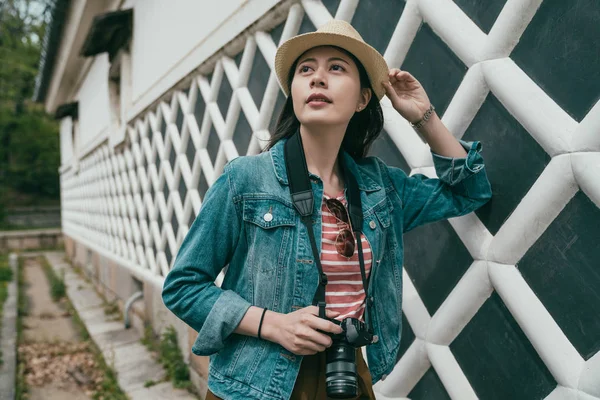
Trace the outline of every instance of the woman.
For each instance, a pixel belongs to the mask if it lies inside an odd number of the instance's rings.
[[[205,197],[202,209],[183,242],[163,290],[164,304],[199,333],[192,350],[197,355],[211,355],[208,399],[326,399],[325,350],[333,345],[331,335],[343,333],[340,324],[321,317],[313,299],[321,278],[316,265],[322,266],[328,282],[325,291],[326,317],[340,321],[349,317],[363,321],[367,309],[373,328],[371,344],[367,345],[368,368],[360,350],[356,350],[357,398],[375,399],[371,385],[386,377],[396,364],[401,328],[403,233],[421,224],[466,214],[483,205],[492,196],[477,143],[458,142],[440,121],[420,83],[407,72],[388,68],[381,54],[365,43],[349,23],[333,20],[315,32],[291,38],[278,49],[275,65],[279,80],[288,98],[266,152],[256,156],[240,157],[229,163]],[[383,127],[383,117],[379,102],[385,93],[396,110],[416,128],[431,148],[439,179],[429,179],[421,175],[410,176],[366,154]],[[292,203],[284,147],[289,138],[297,138],[303,148],[315,203],[312,218],[319,256],[312,254],[309,231]],[[359,189],[363,219],[359,246],[346,210],[348,182],[353,175]],[[221,288],[212,283],[225,266],[229,266]],[[361,278],[359,249],[362,255],[368,287]]]

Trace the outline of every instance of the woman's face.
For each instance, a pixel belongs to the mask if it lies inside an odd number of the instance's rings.
[[[347,126],[354,113],[364,109],[370,100],[370,89],[361,89],[359,70],[352,58],[342,51],[330,46],[320,46],[309,50],[299,57],[294,73],[291,88],[291,93],[295,115],[302,125],[340,125]]]

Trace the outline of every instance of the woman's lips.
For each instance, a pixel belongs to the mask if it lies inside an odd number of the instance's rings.
[[[322,93],[313,93],[309,95],[306,101],[308,103],[314,102],[318,102],[331,103],[331,99],[327,96]]]
[[[320,100],[312,100],[307,103],[309,107],[320,108],[330,104],[329,102]]]

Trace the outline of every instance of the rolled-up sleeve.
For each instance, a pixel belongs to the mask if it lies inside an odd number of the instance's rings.
[[[241,225],[239,212],[233,200],[235,196],[234,189],[230,181],[227,164],[224,172],[207,192],[200,212],[187,234],[180,248],[172,269],[165,279],[162,294],[164,305],[178,317],[199,333],[193,348],[194,353],[200,355],[210,355],[220,350],[228,336],[232,334],[239,324],[251,304],[234,291],[221,289],[214,284],[215,279],[224,267],[229,263],[240,236]]]
[[[404,230],[406,232],[420,225],[467,214],[477,209],[490,200],[492,194],[483,159],[481,155],[482,146],[480,142],[471,142],[459,141],[467,152],[467,156],[463,158],[455,158],[442,156],[432,152],[435,168],[438,178],[429,178],[419,173],[409,177],[401,170],[393,167],[388,167],[389,174],[402,203]]]
[[[456,158],[441,156],[431,151],[433,157],[435,169],[439,179],[448,184],[453,185],[461,181],[478,172],[484,168],[484,162],[480,153],[482,148],[481,143],[477,141],[471,142],[459,141],[460,143],[467,152],[467,157],[463,158]]]

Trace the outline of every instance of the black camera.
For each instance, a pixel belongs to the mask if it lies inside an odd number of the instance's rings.
[[[357,319],[348,317],[341,321],[328,318],[324,318],[342,327],[343,332],[338,334],[326,333],[333,339],[333,343],[326,351],[326,389],[328,397],[339,399],[344,399],[356,397],[358,387],[356,357],[356,349],[372,343],[378,340],[362,321]]]

